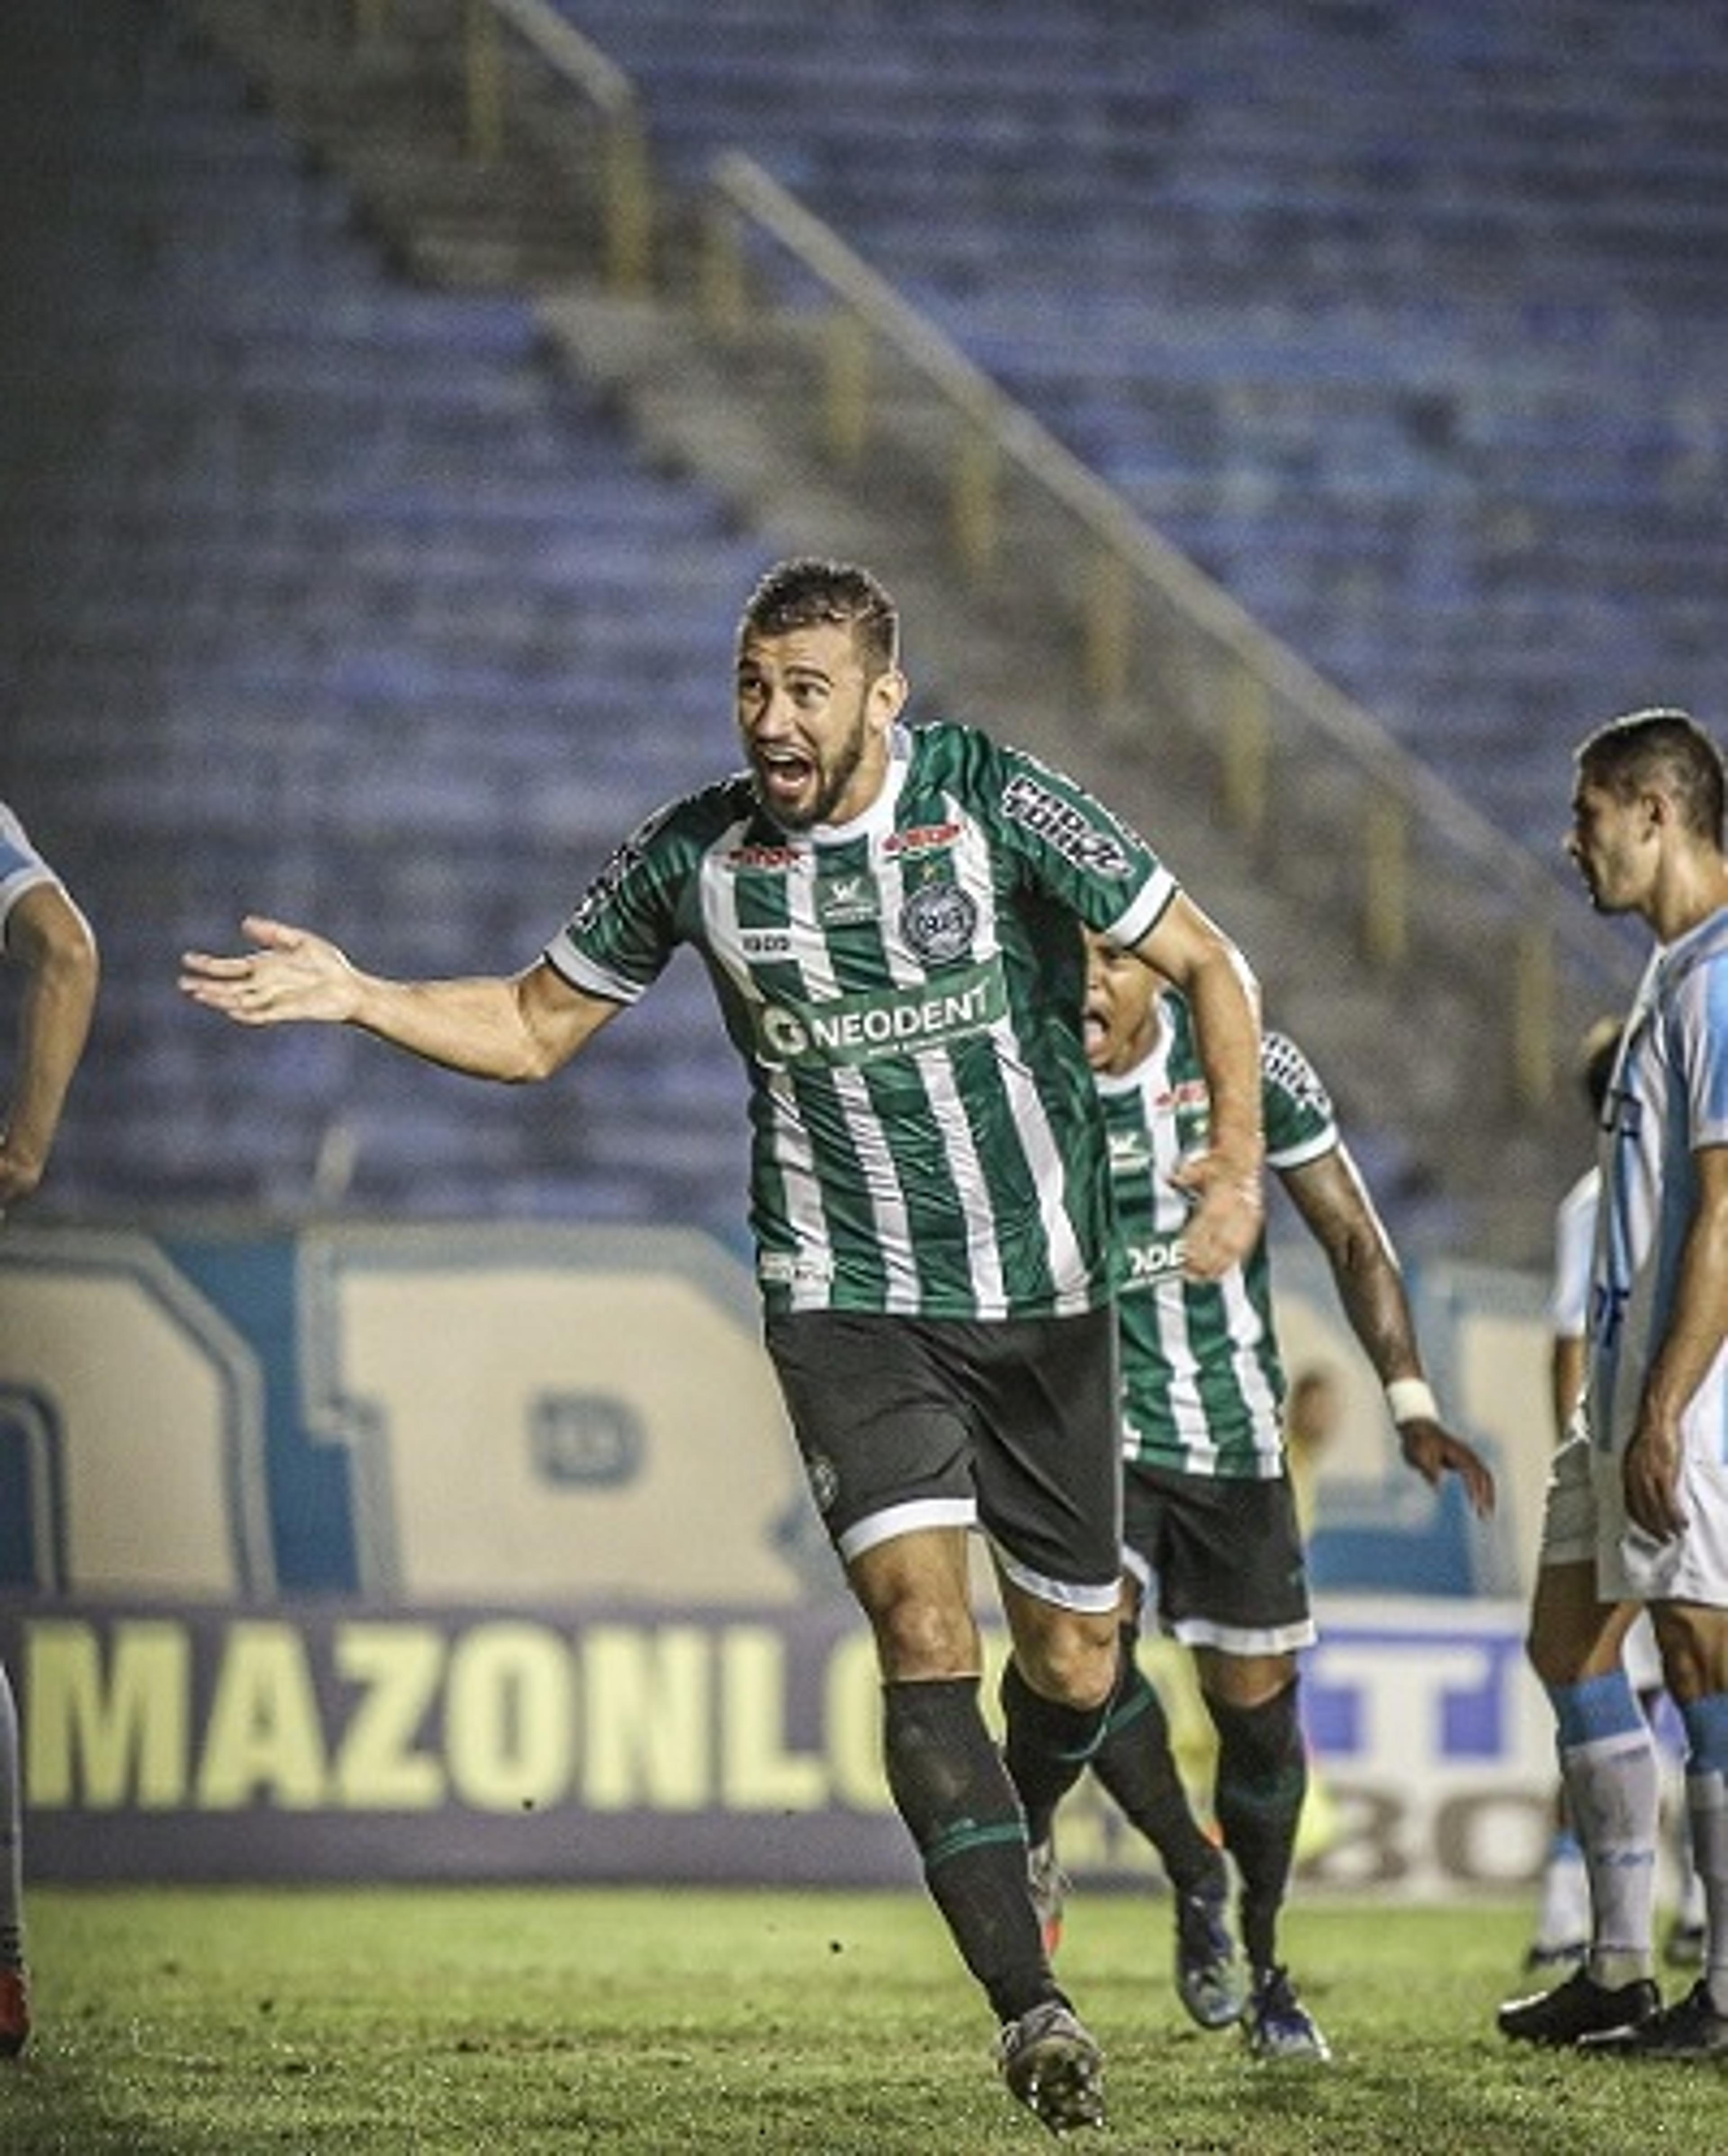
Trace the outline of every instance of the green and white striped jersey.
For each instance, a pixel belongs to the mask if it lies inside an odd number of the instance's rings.
[[[991,1320],[1079,1312],[1110,1300],[1110,1200],[1102,1122],[1079,1034],[1084,957],[1078,921],[1132,944],[1157,922],[1177,887],[1151,849],[1072,780],[969,726],[945,722],[896,730],[887,782],[873,806],[850,824],[788,834],[767,817],[743,773],[672,803],[621,845],[546,956],[578,988],[628,1004],[644,992],[681,942],[701,952],[751,1082],[751,1217],[763,1302],[770,1312],[828,1308]]]
[[[1268,1252],[1264,1234],[1246,1260],[1215,1282],[1184,1278],[1182,1240],[1192,1201],[1169,1180],[1176,1168],[1208,1143],[1211,1102],[1187,1003],[1172,990],[1158,997],[1159,1039],[1151,1055],[1130,1074],[1095,1076],[1105,1115],[1122,1269],[1118,1310],[1122,1369],[1124,1457],[1129,1461],[1213,1477],[1269,1478],[1284,1472],[1282,1409],[1285,1383],[1274,1324]],[[1286,1170],[1320,1157],[1340,1142],[1331,1101],[1304,1053],[1284,1034],[1265,1033],[1262,1045],[1262,1100],[1269,1166]]]

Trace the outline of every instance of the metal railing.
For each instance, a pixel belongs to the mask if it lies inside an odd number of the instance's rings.
[[[773,278],[772,252],[787,258],[826,309],[819,422],[830,454],[844,468],[862,466],[885,403],[885,359],[911,371],[946,413],[947,520],[956,565],[978,585],[993,574],[1033,496],[1063,516],[1074,534],[1069,596],[1081,678],[1095,709],[1124,724],[1149,712],[1180,718],[1215,759],[1216,796],[1225,819],[1249,842],[1263,840],[1275,819],[1281,844],[1300,839],[1318,795],[1329,819],[1320,837],[1353,853],[1351,906],[1365,960],[1388,974],[1454,949],[1459,973],[1492,968],[1505,1025],[1505,1069],[1521,1105],[1545,1106],[1572,1056],[1575,1034],[1560,1021],[1567,988],[1596,1006],[1624,998],[1632,964],[1618,937],[1589,913],[1575,887],[1524,850],[1246,613],[756,163],[731,152],[714,165],[700,305],[712,334],[740,337],[751,321],[752,278]],[[1494,948],[1455,947],[1493,921]]]
[[[1066,598],[1081,684],[1105,726],[1177,722],[1205,746],[1221,816],[1246,842],[1279,854],[1296,844],[1331,853],[1334,900],[1352,916],[1364,963],[1391,978],[1414,965],[1441,963],[1479,977],[1480,1000],[1502,1029],[1503,1072],[1520,1106],[1544,1108],[1571,1062],[1577,1031],[1564,1007],[1613,1007],[1629,992],[1628,949],[1566,883],[1493,824],[1203,574],[834,234],[749,157],[734,151],[715,161],[692,292],[680,294],[715,340],[738,343],[751,331],[764,293],[780,305],[792,270],[821,315],[818,429],[828,454],[843,471],[863,468],[890,404],[889,362],[920,382],[940,412],[946,530],[957,572],[976,588],[987,587],[1033,513],[1064,519],[1073,540],[1050,557],[1050,600]],[[482,162],[499,157],[510,136],[513,57],[527,59],[602,131],[597,213],[608,286],[624,295],[653,289],[659,208],[640,103],[629,77],[545,0],[461,0],[466,153]],[[377,34],[387,25],[395,0],[350,0],[357,34]]]
[[[594,112],[602,131],[601,220],[608,283],[620,294],[644,294],[652,284],[655,209],[646,132],[635,88],[626,74],[545,0],[464,0],[467,136],[469,155],[484,162],[500,154],[508,121],[504,59],[506,32],[526,47],[542,66]]]
[[[546,0],[453,0],[453,12],[459,5],[460,73],[464,151],[477,165],[495,162],[506,148],[512,124],[512,54],[526,57],[597,126],[601,145],[597,211],[608,283],[622,295],[646,294],[653,284],[656,208],[652,167],[639,99],[629,75]],[[360,49],[377,43],[396,26],[403,12],[397,0],[341,0],[346,9],[343,28]],[[310,0],[320,9],[329,0]]]

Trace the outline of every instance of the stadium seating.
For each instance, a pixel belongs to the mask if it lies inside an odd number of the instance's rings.
[[[246,100],[238,76],[187,39],[168,0],[22,0],[0,15],[0,264],[24,303],[0,312],[0,778],[91,905],[109,953],[109,988],[47,1214],[186,1205],[695,1219],[735,1235],[742,1141],[735,1081],[691,968],[608,1033],[579,1073],[526,1101],[408,1065],[357,1040],[241,1038],[184,1009],[171,985],[177,949],[230,940],[244,904],[317,921],[381,968],[485,968],[531,957],[615,832],[731,749],[720,683],[738,593],[762,552],[700,485],[647,465],[601,396],[561,373],[521,301],[417,290],[392,274],[351,197]],[[1261,617],[1528,843],[1551,850],[1579,724],[1648,696],[1728,711],[1719,608],[1723,544],[1724,43],[1715,12],[1574,0],[1417,10],[1366,0],[1289,11],[1085,0],[878,0],[812,19],[795,0],[559,0],[639,81],[665,168],[695,182],[722,146],[756,154]],[[1396,1134],[1358,1127],[1357,1147],[1399,1183]]]
[[[694,966],[618,1022],[574,1075],[525,1097],[416,1067],[360,1040],[314,1033],[248,1037],[190,1009],[173,984],[180,949],[233,947],[246,907],[311,921],[385,971],[504,971],[531,960],[616,839],[673,791],[726,767],[735,750],[726,689],[736,606],[761,557],[699,485],[649,467],[613,415],[561,371],[523,300],[426,293],[392,276],[338,185],[310,166],[159,0],[23,0],[0,27],[1,259],[15,295],[0,331],[1,794],[13,800],[95,918],[106,960],[99,1025],[38,1219],[264,1207],[273,1212],[694,1220],[734,1239],[741,1226],[744,1131],[738,1085]]]
[[[691,180],[722,147],[746,147],[1256,614],[1525,844],[1551,855],[1572,745],[1585,726],[1635,702],[1681,701],[1725,721],[1728,648],[1714,631],[1728,557],[1728,400],[1720,363],[1728,302],[1728,36],[1720,10],[1559,0],[1518,9],[1471,0],[1427,8],[1370,0],[1274,10],[1208,0],[1153,8],[1126,0],[887,0],[811,18],[799,0],[741,0],[699,12],[671,0],[559,0],[566,13],[638,80],[665,163]]]

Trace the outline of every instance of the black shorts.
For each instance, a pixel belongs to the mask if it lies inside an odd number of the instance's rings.
[[[764,1332],[818,1511],[843,1560],[917,1527],[982,1525],[1009,1577],[1028,1593],[1064,1607],[1098,1612],[1113,1606],[1120,1575],[1120,1496],[1115,1319],[1109,1309],[1069,1317],[980,1322],[828,1311],[771,1317]]]
[[[1162,1627],[1185,1643],[1244,1656],[1284,1652],[1314,1642],[1303,1543],[1289,1480],[1211,1477],[1131,1466],[1126,1475],[1123,1541],[1130,1567],[1145,1586],[1154,1586]]]

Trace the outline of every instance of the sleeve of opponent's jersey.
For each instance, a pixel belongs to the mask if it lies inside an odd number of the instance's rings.
[[[1690,1137],[1692,1150],[1728,1143],[1728,933],[1693,965],[1681,983],[1674,1018],[1679,1036],[1691,1125]]]
[[[981,778],[985,798],[980,803],[1002,844],[1018,857],[1031,883],[1059,898],[1093,929],[1126,947],[1137,942],[1159,921],[1179,889],[1176,879],[1144,839],[1082,786],[1026,752],[997,745],[979,736],[983,759]]]
[[[1548,1315],[1551,1332],[1561,1337],[1582,1339],[1587,1328],[1590,1270],[1599,1200],[1599,1178],[1593,1169],[1577,1180],[1557,1208],[1554,1224],[1554,1252]]]
[[[1262,1072],[1263,1113],[1268,1165],[1280,1170],[1301,1167],[1335,1149],[1341,1141],[1334,1106],[1327,1089],[1302,1050],[1287,1035],[1271,1030],[1262,1035]]]
[[[0,802],[0,942],[3,942],[7,921],[14,904],[27,891],[43,884],[57,884],[59,880],[30,842],[19,819],[6,803]]]
[[[690,850],[677,843],[679,814],[685,803],[674,802],[654,812],[620,844],[587,887],[570,920],[544,950],[546,960],[573,986],[591,993],[628,1004],[638,999],[666,966],[677,941],[677,896]]]

